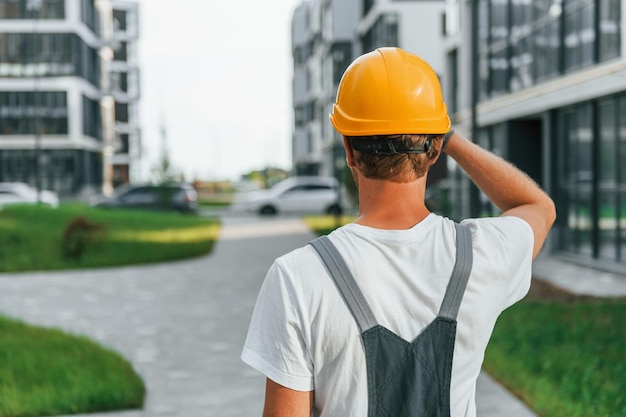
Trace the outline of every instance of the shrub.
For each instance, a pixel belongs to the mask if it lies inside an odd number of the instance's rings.
[[[63,250],[63,256],[67,259],[71,259],[76,260],[81,258],[86,250],[91,247],[96,246],[104,240],[106,232],[106,228],[104,225],[88,220],[83,216],[77,216],[68,223],[64,230],[62,246]]]

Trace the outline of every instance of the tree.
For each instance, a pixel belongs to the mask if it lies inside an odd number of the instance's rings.
[[[181,171],[174,167],[170,160],[169,151],[167,144],[167,136],[165,126],[161,126],[161,155],[158,162],[151,168],[153,180],[157,183],[180,182],[185,180],[184,175]]]

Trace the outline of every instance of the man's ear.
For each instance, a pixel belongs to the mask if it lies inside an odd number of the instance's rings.
[[[433,141],[433,144],[431,145],[439,148],[439,150],[436,157],[432,159],[429,163],[429,168],[436,163],[440,156],[443,151],[442,149],[443,147],[443,140],[444,139],[440,140]]]
[[[348,139],[344,136],[343,137],[343,141],[344,147],[346,154],[346,158],[347,166],[351,168],[355,168],[354,159],[354,151],[351,146]]]

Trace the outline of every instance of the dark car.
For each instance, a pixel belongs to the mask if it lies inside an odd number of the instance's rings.
[[[111,197],[107,197],[92,204],[94,207],[115,208],[127,208],[151,210],[175,211],[189,213],[196,213],[198,209],[198,195],[195,189],[192,185],[185,183],[178,183],[176,184],[150,185],[133,185],[122,188]]]

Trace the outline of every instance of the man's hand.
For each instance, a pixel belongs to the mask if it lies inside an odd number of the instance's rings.
[[[264,408],[263,417],[310,417],[313,405],[314,391],[296,391],[280,385],[268,378],[266,386],[265,406]]]

